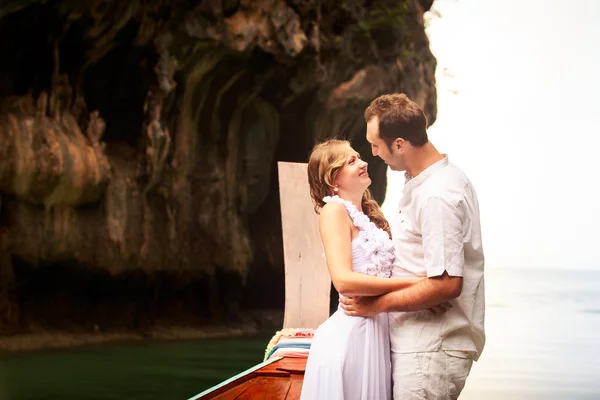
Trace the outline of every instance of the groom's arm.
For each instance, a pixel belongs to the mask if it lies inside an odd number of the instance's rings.
[[[461,294],[463,279],[462,277],[456,277],[450,276],[445,271],[441,276],[425,279],[406,289],[389,293],[379,297],[375,301],[375,307],[379,312],[402,311],[418,311],[436,306],[442,303],[455,299]]]
[[[383,312],[400,311],[420,311],[426,309],[430,309],[433,313],[444,312],[447,306],[443,306],[440,310],[436,311],[439,305],[443,304],[459,296],[462,290],[462,277],[451,277],[445,271],[442,276],[425,279],[408,288],[375,297],[365,297],[343,298],[340,299],[341,306],[347,315],[356,316],[373,316]]]
[[[428,277],[408,288],[371,298],[355,298],[341,301],[346,313],[350,315],[374,315],[381,312],[396,311],[418,311],[430,308],[457,298],[461,294],[463,279],[464,254],[463,239],[463,212],[459,205],[440,197],[431,197],[425,203],[418,216],[422,235],[425,267]]]

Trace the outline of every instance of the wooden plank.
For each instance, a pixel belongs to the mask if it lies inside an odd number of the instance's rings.
[[[237,386],[235,386],[223,393],[213,398],[215,400],[234,400],[239,396],[245,391],[256,383],[256,377],[251,377],[249,380]]]
[[[265,376],[284,377],[289,377],[290,373],[289,371],[283,370],[273,367],[269,367],[256,372],[255,374],[258,376]]]
[[[293,373],[294,374],[303,374],[305,370],[307,359],[305,358],[284,357],[284,358],[274,363],[268,365],[256,371],[256,374],[261,376],[265,375],[276,376],[288,376]]]
[[[258,399],[271,400],[285,400],[291,384],[290,378],[268,377],[257,377],[253,379],[256,383],[242,393],[236,400],[254,400]]]
[[[293,374],[304,374],[306,366],[307,358],[300,358],[286,357],[279,362],[276,368],[280,370],[287,371]]]
[[[275,362],[270,364],[256,371],[257,376],[267,376],[265,375],[274,376],[278,376],[289,377],[290,372],[284,371],[277,368],[283,366],[282,362],[287,359],[285,357]]]
[[[256,375],[265,376],[267,375],[272,376],[288,377],[291,374],[287,371],[281,370],[275,367],[268,366],[270,367],[266,368],[262,368],[261,370],[257,371],[256,370]]]
[[[329,301],[331,286],[331,280],[325,263],[322,256],[323,252],[318,229],[318,216],[314,211],[309,192],[306,163],[296,163],[278,162],[281,210],[285,267],[285,311],[283,328],[316,328],[329,317]]]
[[[246,381],[255,376],[254,372],[272,363],[274,363],[282,359],[282,357],[275,357],[262,363],[256,365],[224,381],[219,384],[208,389],[188,399],[188,400],[211,399],[220,394]]]
[[[286,397],[286,400],[299,400],[300,398],[303,381],[303,376],[297,375],[292,375],[291,380],[290,388]]]

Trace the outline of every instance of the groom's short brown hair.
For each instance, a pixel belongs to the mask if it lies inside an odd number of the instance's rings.
[[[408,141],[414,146],[419,147],[428,142],[427,129],[427,119],[422,109],[405,94],[396,93],[383,95],[372,101],[365,111],[364,116],[367,123],[375,117],[379,118],[379,134],[382,139],[389,143],[393,140],[399,137]]]

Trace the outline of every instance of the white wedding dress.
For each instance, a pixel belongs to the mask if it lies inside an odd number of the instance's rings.
[[[386,312],[373,317],[353,317],[345,315],[339,306],[337,311],[316,330],[309,352],[300,400],[391,400],[391,367],[388,318]],[[354,223],[359,229],[359,236],[352,241],[352,271],[387,278],[391,276],[391,268],[394,258],[393,244],[386,232],[376,227],[365,214],[361,212],[350,202],[336,196],[324,198],[325,203],[336,202],[344,205]]]

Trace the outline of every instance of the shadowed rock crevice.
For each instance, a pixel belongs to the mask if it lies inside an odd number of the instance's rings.
[[[372,157],[364,136],[363,110],[374,97],[386,92],[405,92],[422,105],[431,124],[436,117],[435,64],[423,26],[423,14],[431,4],[424,1],[243,0],[203,1],[40,1],[8,0],[0,4],[0,36],[20,39],[0,41],[0,192],[3,216],[2,277],[0,292],[0,326],[17,331],[40,325],[89,326],[93,314],[106,327],[151,325],[169,314],[181,320],[213,321],[236,316],[240,307],[283,307],[283,262],[276,161],[305,162],[314,141],[333,136],[349,138],[370,164],[374,196],[383,202],[385,191],[385,165]],[[43,313],[54,300],[60,309],[56,321],[46,320]],[[56,282],[52,290],[44,282]]]
[[[154,325],[199,326],[227,320],[233,313],[224,306],[228,301],[227,294],[235,288],[230,284],[211,287],[213,283],[208,277],[195,275],[193,271],[172,273],[162,271],[150,274],[138,270],[112,275],[105,271],[63,261],[58,263],[38,265],[34,268],[22,260],[14,259],[15,280],[18,284],[15,290],[19,306],[18,324],[24,332],[34,332],[40,329],[58,330],[67,328],[76,331],[150,330]]]

